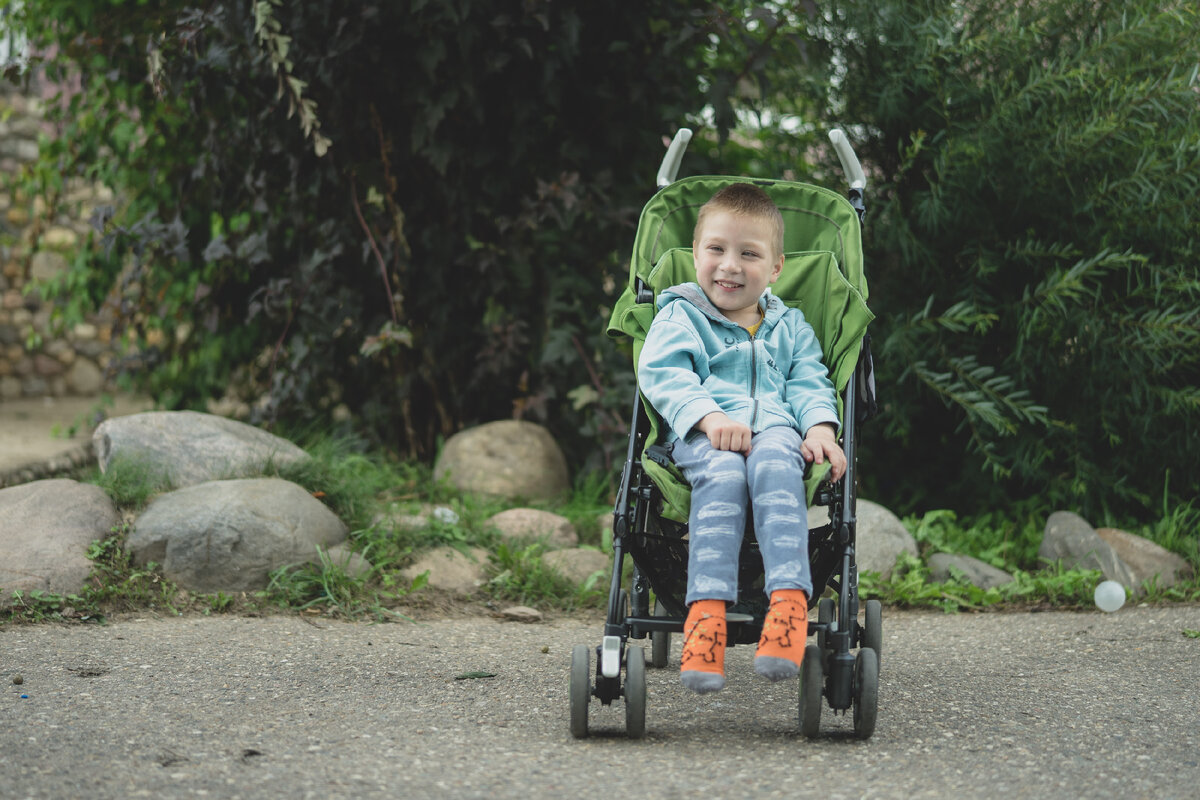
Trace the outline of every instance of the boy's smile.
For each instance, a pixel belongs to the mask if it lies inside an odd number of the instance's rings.
[[[774,229],[768,220],[724,211],[714,211],[706,219],[693,244],[693,253],[698,283],[710,301],[730,320],[744,327],[752,326],[760,320],[758,301],[768,286],[776,281],[782,271],[783,255],[776,253],[772,238]]]

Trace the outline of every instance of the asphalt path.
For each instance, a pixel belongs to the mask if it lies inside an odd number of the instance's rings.
[[[420,798],[633,797],[668,798],[961,798],[1200,798],[1200,641],[1183,633],[1200,629],[1200,606],[1159,608],[1127,607],[1118,612],[955,614],[885,611],[878,725],[873,739],[855,740],[850,719],[825,712],[821,737],[812,741],[798,734],[797,681],[771,685],[752,673],[752,646],[729,651],[727,689],[701,698],[678,686],[678,641],[670,669],[648,670],[647,737],[626,739],[621,700],[606,708],[592,701],[589,739],[573,740],[568,729],[568,665],[573,644],[598,644],[603,626],[598,615],[560,617],[534,624],[465,617],[380,625],[288,616],[133,618],[97,625],[44,624],[1,628],[0,797]]]

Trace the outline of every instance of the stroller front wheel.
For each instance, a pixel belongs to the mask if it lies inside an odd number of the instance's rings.
[[[591,692],[589,669],[590,653],[588,646],[580,644],[574,647],[571,660],[569,692],[570,702],[570,731],[575,738],[586,738],[588,734],[588,708]]]
[[[857,737],[861,739],[870,738],[874,731],[876,722],[878,695],[879,665],[877,652],[867,647],[860,649],[856,659],[854,698],[854,727]]]
[[[645,665],[645,659],[643,648],[639,646],[628,646],[626,652],[626,675],[624,688],[627,734],[631,738],[642,738],[645,733],[646,699],[647,695]]]
[[[815,739],[819,734],[823,697],[824,671],[822,667],[822,651],[816,644],[806,646],[801,669],[799,713],[801,731],[804,736]]]

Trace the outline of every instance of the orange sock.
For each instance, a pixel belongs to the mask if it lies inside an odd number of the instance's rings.
[[[684,628],[684,640],[681,667],[681,681],[684,686],[702,694],[720,690],[725,685],[724,668],[724,657],[727,639],[725,612],[725,602],[721,600],[700,600],[691,604]]]
[[[802,662],[808,634],[807,613],[807,595],[801,590],[778,590],[772,593],[770,605],[765,618],[754,661],[756,672],[773,681],[794,677],[798,672]]]

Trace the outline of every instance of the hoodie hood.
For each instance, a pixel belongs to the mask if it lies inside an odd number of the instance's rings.
[[[709,299],[697,283],[691,282],[670,287],[659,293],[656,303],[660,311],[672,302],[681,300],[689,303],[698,309],[714,322],[735,327],[740,327],[725,316]],[[764,314],[764,326],[768,329],[776,324],[786,310],[785,304],[771,293],[769,287],[759,299],[758,303]]]

